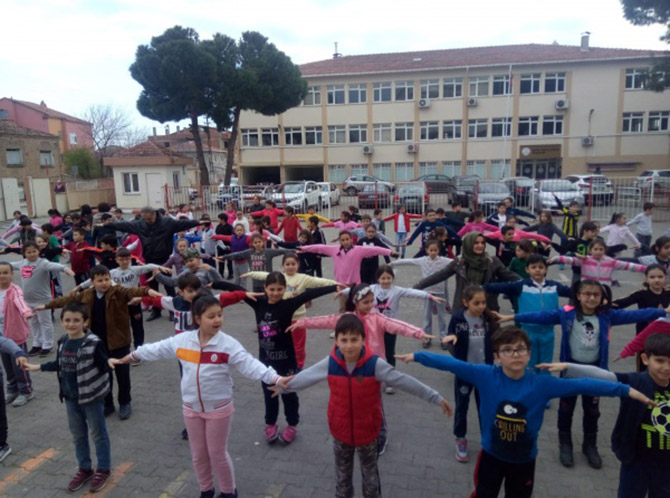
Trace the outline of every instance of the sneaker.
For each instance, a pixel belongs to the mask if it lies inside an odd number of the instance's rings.
[[[5,403],[8,404],[12,403],[19,395],[18,392],[14,392],[16,393],[7,393],[5,397]]]
[[[99,491],[103,489],[106,485],[108,481],[111,474],[110,469],[105,471],[96,471],[93,476],[93,478],[89,487],[89,492],[94,493]]]
[[[152,312],[151,315],[145,320],[148,322],[155,320],[161,317],[161,313],[160,312],[156,313],[157,312]]]
[[[232,493],[227,493],[221,492],[218,496],[217,498],[238,498],[238,493],[236,488],[235,491]]]
[[[74,492],[82,488],[84,484],[94,476],[95,472],[91,469],[86,470],[80,469],[68,485],[68,492]]]
[[[215,494],[215,490],[213,487],[212,489],[204,491],[201,491],[200,498],[214,498]]]
[[[273,444],[278,438],[279,433],[278,432],[278,426],[275,424],[271,425],[266,425],[265,431],[266,441],[269,444]]]
[[[456,439],[456,448],[455,457],[457,461],[464,463],[468,462],[468,443],[467,439],[463,438],[458,438],[460,439]]]
[[[428,339],[423,341],[422,346],[424,349],[428,349],[431,347],[432,341],[431,339]]]
[[[387,439],[384,435],[384,437],[380,436],[378,439],[378,456],[380,456],[384,454],[387,446]]]
[[[0,447],[0,462],[2,462],[12,451],[10,447],[6,444]]]
[[[20,394],[13,400],[12,405],[14,407],[20,407],[24,405],[29,401],[33,399],[34,395],[33,393],[30,393],[26,395],[24,394]]]
[[[119,406],[119,419],[122,420],[126,420],[130,418],[131,412],[131,406],[129,402],[128,404],[124,404]]]
[[[613,280],[611,284],[612,287],[621,287],[621,285],[619,281],[617,280]]]
[[[49,355],[51,353],[52,349],[53,348],[50,348],[46,349],[41,349],[38,354],[39,354],[40,357],[45,357]]]
[[[391,395],[395,394],[395,391],[393,387],[389,386],[388,385],[385,389],[385,393],[389,395]]]
[[[181,433],[181,436],[182,440],[188,440],[189,438],[188,433],[186,428],[184,428]]]
[[[297,434],[297,429],[293,426],[289,425],[280,433],[279,438],[283,444],[288,445],[292,443],[294,439]]]
[[[28,352],[27,354],[29,357],[33,357],[38,355],[42,349],[42,348],[37,346],[33,346]]]

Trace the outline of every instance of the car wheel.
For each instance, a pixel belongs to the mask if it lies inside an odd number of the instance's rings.
[[[348,196],[354,196],[357,194],[357,190],[355,187],[351,186],[352,187],[349,187],[345,190]]]

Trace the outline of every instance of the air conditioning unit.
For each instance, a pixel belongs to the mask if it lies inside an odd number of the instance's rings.
[[[569,108],[569,100],[567,99],[559,99],[555,101],[555,108],[558,110],[565,110]]]
[[[428,108],[429,108],[431,104],[430,99],[426,98],[421,98],[418,102],[418,107],[423,109]]]
[[[469,107],[476,107],[478,104],[478,99],[475,97],[469,97],[467,101],[468,108]]]
[[[408,153],[417,153],[418,151],[419,145],[415,143],[410,143],[412,144],[407,144],[406,149]]]
[[[589,147],[593,145],[594,143],[594,137],[592,136],[586,136],[582,138],[582,146],[585,147]]]
[[[370,144],[365,144],[362,146],[362,150],[363,154],[369,155],[373,153],[374,151],[374,149],[372,145]]]

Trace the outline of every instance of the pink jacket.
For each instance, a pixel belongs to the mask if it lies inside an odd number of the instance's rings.
[[[459,230],[458,234],[461,238],[466,234],[473,231],[478,231],[482,233],[486,232],[490,232],[498,230],[498,226],[496,226],[483,222],[476,223],[472,222],[468,222]]]
[[[18,345],[24,344],[27,340],[30,330],[29,326],[26,320],[29,317],[33,316],[33,312],[25,301],[22,289],[12,282],[6,292],[4,304],[5,306],[4,337],[12,340]]]
[[[131,255],[143,261],[143,254],[142,245],[139,237],[134,234],[130,234],[122,243],[122,247],[127,247],[132,246],[132,249],[130,249]]]
[[[333,258],[334,274],[336,280],[341,283],[348,284],[356,284],[360,283],[360,266],[363,258],[374,256],[389,256],[391,252],[390,249],[374,246],[353,246],[346,252],[340,246],[320,244],[301,246],[301,252],[306,252],[320,254]]]
[[[627,270],[639,272],[644,272],[647,266],[617,260],[607,256],[602,256],[599,260],[589,256],[582,258],[560,256],[555,259],[559,263],[582,267],[582,280],[587,279],[596,280],[609,285],[612,281],[612,273],[616,270]]]
[[[338,228],[341,230],[352,230],[356,228],[360,228],[362,226],[357,223],[353,221],[345,222],[338,220],[337,221],[321,225],[321,228],[327,228],[331,227]]]
[[[644,352],[644,344],[646,340],[650,335],[659,333],[662,334],[670,334],[670,320],[667,318],[660,318],[650,323],[647,327],[646,327],[633,339],[626,345],[619,355],[620,358],[624,358],[635,355],[635,354]]]
[[[387,332],[393,334],[402,335],[418,339],[422,339],[426,334],[422,329],[402,321],[388,317],[380,313],[372,312],[366,315],[357,315],[364,323],[366,335],[366,346],[375,354],[385,359],[384,333]],[[296,321],[297,326],[309,329],[334,329],[338,321],[342,315],[327,315],[319,317],[311,317],[300,319]]]

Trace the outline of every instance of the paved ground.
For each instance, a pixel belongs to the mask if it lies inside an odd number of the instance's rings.
[[[182,423],[176,361],[146,363],[132,370],[133,416],[123,423],[115,415],[107,419],[112,443],[113,479],[100,496],[193,497],[199,494],[191,465],[188,444],[180,438]],[[237,375],[234,397],[236,409],[229,449],[235,464],[240,497],[311,498],[334,496],[334,474],[331,441],[326,419],[327,385],[316,386],[300,395],[302,419],[297,439],[290,447],[268,446],[263,440],[263,404],[260,386]],[[480,439],[474,409],[469,414],[472,462],[465,464],[456,462],[453,456],[452,420],[442,416],[440,410],[403,393],[383,397],[389,425],[389,448],[379,461],[384,497],[467,497],[473,488],[472,476]],[[33,375],[36,392],[36,398],[22,408],[8,407],[11,454],[0,466],[0,496],[24,496],[51,497],[68,496],[67,484],[77,468],[63,405],[58,402],[56,376],[47,372]],[[608,442],[618,405],[618,400],[604,399],[601,404],[600,447],[604,462],[603,470],[590,470],[580,452],[576,452],[576,466],[572,469],[561,468],[557,455],[556,402],[547,412],[539,443],[535,497],[608,498],[615,496],[618,478],[618,462],[610,451]],[[253,314],[245,304],[226,310],[224,330],[237,338],[253,353],[257,353],[257,339],[252,332]],[[453,376],[413,364],[398,367],[439,390],[453,401]],[[332,343],[325,331],[310,331],[308,341],[308,365],[329,353]],[[165,318],[146,325],[148,343],[172,335],[173,327]],[[421,325],[422,303],[409,300],[401,305],[401,319]],[[634,334],[632,326],[621,326],[612,331],[612,358]],[[614,290],[616,296],[622,296],[639,287],[643,277],[638,274],[621,273],[619,277],[624,287]],[[402,268],[398,272],[397,284],[411,286],[419,277],[418,269]],[[330,296],[316,301],[309,315],[337,312]],[[399,337],[398,352],[409,352],[418,349],[418,341]],[[571,274],[552,267],[550,277],[568,282]],[[628,360],[614,364],[615,370],[634,370],[633,362]],[[579,415],[575,423],[577,444],[581,441]],[[326,275],[331,275],[331,262],[325,258]],[[501,301],[504,311],[509,307],[508,301]],[[360,497],[359,477],[355,486]],[[63,333],[58,324],[57,337]]]

